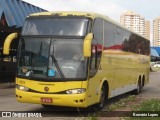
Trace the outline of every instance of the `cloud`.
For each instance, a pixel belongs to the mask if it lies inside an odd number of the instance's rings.
[[[44,0],[22,0],[35,5],[50,11],[83,11],[94,12],[98,13],[103,14],[119,22],[119,17],[126,9],[123,8],[115,4],[105,0]]]

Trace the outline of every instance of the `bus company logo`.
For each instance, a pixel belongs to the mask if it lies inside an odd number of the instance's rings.
[[[48,87],[44,87],[44,91],[48,92],[49,90],[49,88]]]
[[[23,80],[19,80],[19,84],[25,84],[25,81]]]

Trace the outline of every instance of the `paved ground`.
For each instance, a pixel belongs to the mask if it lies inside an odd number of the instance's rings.
[[[0,84],[0,111],[30,111],[34,112],[35,111],[47,111],[49,110],[45,108],[40,105],[32,104],[22,103],[18,103],[15,99],[15,97],[14,84],[5,83],[7,84],[2,83],[4,84]],[[156,97],[160,98],[160,72],[151,72],[150,78],[150,82],[144,89],[143,93],[142,93],[137,97],[141,97],[142,99],[147,97],[148,98]],[[78,116],[81,116],[81,112],[80,114],[76,109],[73,110],[77,111],[75,113],[71,112],[68,114],[67,110],[72,110],[72,108],[67,108],[63,107],[57,108],[56,107],[52,109],[58,110],[62,110],[64,112],[54,112],[46,114],[46,116],[49,115],[56,116],[54,117],[50,117],[38,118],[39,120],[43,119],[44,120],[62,120],[60,119],[64,120],[79,119]],[[66,117],[70,115],[69,114],[74,116],[72,117]],[[3,120],[5,118],[0,118],[0,120],[2,119]],[[17,118],[13,118],[16,120],[17,120]],[[35,119],[34,117],[33,120]],[[31,120],[31,118],[29,119]]]
[[[143,93],[141,94],[143,97],[147,97],[152,98],[153,97],[160,98],[160,93],[159,95],[160,91],[160,71],[158,72],[151,72],[150,77],[150,79],[149,84],[145,87],[144,88]]]

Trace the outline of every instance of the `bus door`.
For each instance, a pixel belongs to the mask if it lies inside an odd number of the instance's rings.
[[[89,95],[89,102],[90,100],[89,104],[91,104],[95,103],[96,100],[97,102],[98,98],[98,92],[100,88],[99,87],[101,79],[102,81],[103,72],[102,72],[100,63],[102,51],[100,50],[98,50],[98,46],[96,45],[92,45],[92,51],[90,60],[89,71],[90,69],[89,74],[89,78],[90,76],[89,81],[89,92],[88,97]]]

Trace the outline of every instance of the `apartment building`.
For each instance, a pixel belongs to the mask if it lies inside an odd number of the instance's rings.
[[[128,28],[129,28],[145,37],[148,39],[150,39],[150,22],[148,21],[143,17],[141,15],[129,10],[130,11],[127,11],[120,16],[120,23]]]
[[[153,20],[153,46],[160,46],[160,17],[157,17],[157,18]]]

